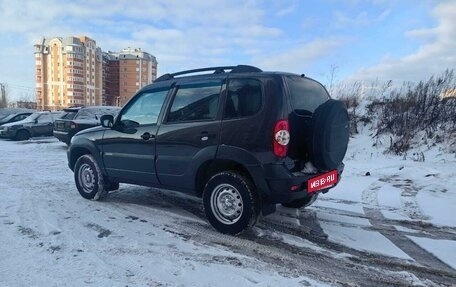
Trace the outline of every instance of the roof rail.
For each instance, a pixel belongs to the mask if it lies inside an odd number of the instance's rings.
[[[188,70],[183,71],[170,74],[168,73],[161,76],[154,81],[157,82],[169,80],[182,75],[198,73],[203,72],[213,71],[213,74],[219,74],[227,72],[224,70],[230,70],[230,73],[239,73],[258,72],[262,72],[262,70],[256,67],[247,65],[239,65],[235,66],[228,66],[212,67],[196,69]]]

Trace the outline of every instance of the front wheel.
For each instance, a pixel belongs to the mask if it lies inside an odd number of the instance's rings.
[[[30,139],[30,133],[26,130],[19,130],[16,135],[15,138],[15,140],[20,141],[22,141]]]
[[[252,227],[258,221],[260,214],[260,202],[258,196],[254,187],[250,180],[244,176],[234,171],[228,171],[215,174],[206,184],[203,194],[204,211],[208,220],[215,229],[222,233],[236,235]]]
[[[107,193],[105,186],[104,179],[100,169],[96,161],[92,155],[87,154],[78,158],[75,165],[74,174],[75,182],[78,190],[81,196],[87,199],[91,199],[96,200],[102,199]]]

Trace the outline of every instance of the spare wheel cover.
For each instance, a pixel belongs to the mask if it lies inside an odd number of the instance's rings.
[[[341,101],[330,99],[318,107],[315,111],[312,117],[312,130],[311,153],[310,157],[313,164],[320,170],[328,170],[335,169],[340,165],[346,153],[349,137],[349,120],[347,111],[344,105]]]

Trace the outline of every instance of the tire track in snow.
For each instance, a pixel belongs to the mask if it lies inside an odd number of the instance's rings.
[[[435,226],[430,223],[419,221],[413,221],[390,219],[385,218],[383,221],[384,225],[399,226],[411,230],[407,232],[403,230],[401,232],[406,235],[434,239],[442,239],[456,241],[456,228],[447,226],[443,227]],[[364,213],[342,210],[336,208],[328,207],[318,206],[318,210],[333,214],[349,217],[363,219],[369,219]],[[360,228],[369,231],[378,231],[379,229],[373,226],[366,226],[355,223],[342,223],[338,221],[320,218],[319,221],[325,222],[336,223],[343,226],[355,228]]]
[[[363,210],[369,221],[380,233],[391,241],[395,245],[421,265],[443,270],[451,273],[455,273],[455,270],[428,251],[422,248],[395,228],[384,223],[388,220],[383,216],[378,200],[378,191],[390,180],[383,178],[376,182],[374,182],[362,192]]]
[[[389,284],[396,286],[411,286],[410,282],[404,283],[406,279],[395,275],[395,272],[411,272],[426,282],[430,278],[434,282],[448,282],[456,283],[453,271],[441,270],[435,266],[424,266],[403,261],[398,259],[353,249],[347,246],[332,242],[326,240],[326,235],[321,228],[315,213],[310,210],[293,210],[295,214],[279,210],[277,215],[263,217],[257,226],[268,232],[281,232],[285,235],[292,235],[309,240],[324,250],[324,252],[318,251],[312,248],[303,248],[266,236],[260,236],[248,232],[238,237],[220,234],[212,229],[206,222],[201,201],[197,198],[187,196],[167,190],[155,190],[162,200],[190,213],[201,219],[197,221],[181,220],[176,221],[167,229],[186,240],[192,240],[198,242],[211,242],[227,247],[236,252],[256,258],[267,263],[274,264],[281,262],[288,271],[293,270],[301,275],[308,276],[336,284],[351,284],[355,281],[362,286],[364,282],[375,282],[374,286],[385,286]],[[333,255],[341,252],[346,254],[345,258]],[[356,269],[359,273],[356,277],[349,270]],[[427,282],[425,286],[433,286],[432,282]],[[297,225],[296,221],[303,222],[302,226]],[[291,217],[280,221],[281,217]],[[379,274],[377,268],[383,268]],[[382,272],[388,274],[382,276]],[[317,267],[319,271],[312,268]]]
[[[388,183],[397,188],[401,189],[401,204],[402,210],[406,213],[408,217],[414,220],[427,220],[430,218],[425,215],[419,206],[416,197],[421,188],[415,185],[412,180],[408,179],[402,179],[395,176],[390,177],[384,177],[379,179],[379,181]]]

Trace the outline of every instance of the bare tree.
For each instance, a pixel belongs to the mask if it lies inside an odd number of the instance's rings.
[[[356,134],[359,132],[358,127],[360,119],[361,118],[358,111],[362,94],[362,83],[358,81],[354,81],[351,85],[342,85],[338,87],[338,93],[340,97],[340,100],[344,102],[347,108],[349,116],[350,122],[350,132]]]
[[[379,108],[370,115],[377,115],[378,121],[376,128],[378,134],[388,134],[392,135],[390,146],[390,151],[396,154],[405,154],[411,146],[414,139],[421,144],[425,144],[429,138],[435,143],[436,141],[451,140],[455,138],[456,104],[456,98],[441,99],[446,92],[456,90],[456,82],[453,70],[446,70],[442,75],[430,77],[427,81],[421,81],[417,84],[411,83],[405,83],[400,89],[396,89],[390,92],[389,96],[385,96],[380,102],[371,103],[368,107],[369,112],[373,111],[374,106]],[[423,138],[417,139],[419,135]]]
[[[337,73],[339,69],[339,68],[337,65],[333,64],[330,67],[330,72],[328,78],[328,90],[331,96],[332,95],[333,97],[333,93],[335,92],[335,82],[337,77]]]

